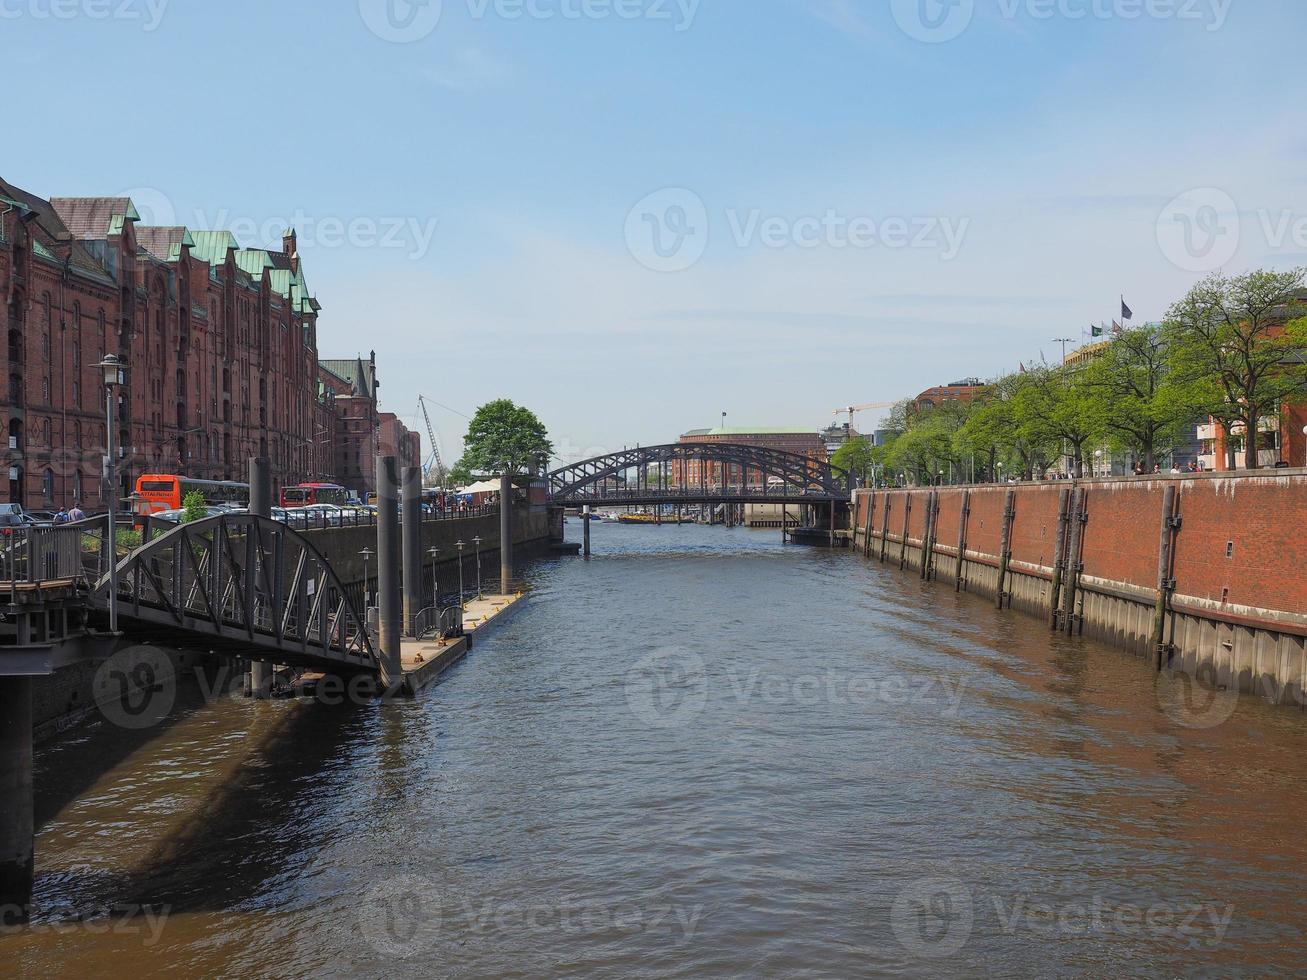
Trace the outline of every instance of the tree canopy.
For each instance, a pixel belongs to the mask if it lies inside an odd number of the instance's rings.
[[[505,398],[482,405],[471,420],[464,442],[464,455],[455,468],[463,475],[537,474],[546,468],[553,451],[546,428],[533,412]]]

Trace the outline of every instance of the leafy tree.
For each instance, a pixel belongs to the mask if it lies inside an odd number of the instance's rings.
[[[1157,326],[1145,326],[1118,332],[1107,347],[1085,368],[1085,384],[1091,412],[1114,442],[1143,459],[1146,472],[1153,472],[1161,448],[1175,443],[1184,427],[1199,414],[1188,386],[1175,382],[1163,329]]]
[[[1222,424],[1228,439],[1237,422],[1245,432],[1245,467],[1258,468],[1259,423],[1264,417],[1278,416],[1285,401],[1307,392],[1307,321],[1300,319],[1307,310],[1300,299],[1307,270],[1297,269],[1287,272],[1259,270],[1231,278],[1217,272],[1204,279],[1168,311],[1165,324],[1170,364],[1187,397]]]
[[[183,513],[179,523],[187,524],[206,519],[208,515],[207,504],[203,492],[197,490],[187,494],[183,500]]]
[[[872,447],[869,438],[861,437],[846,441],[834,454],[831,459],[831,466],[855,476],[861,483],[867,484],[873,465]]]
[[[1054,446],[1065,447],[1072,464],[1073,476],[1084,476],[1084,450],[1087,443],[1101,432],[1101,423],[1092,410],[1088,394],[1086,373],[1083,368],[1060,366],[1054,368],[1045,364],[1028,367],[1014,396],[1014,405],[1020,437],[1032,448],[1031,461],[1035,468],[1042,468],[1043,450]]]
[[[449,469],[446,480],[447,488],[460,487],[465,487],[475,482],[475,476],[462,457]]]
[[[482,406],[474,415],[464,441],[464,454],[460,462],[470,471],[490,475],[506,473],[517,474],[535,474],[546,468],[553,449],[544,424],[528,409],[515,405],[511,400],[501,399]]]

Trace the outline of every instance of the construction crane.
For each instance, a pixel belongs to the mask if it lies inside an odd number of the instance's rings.
[[[440,453],[432,422],[426,407],[427,398],[419,394],[419,407],[427,428],[431,447],[431,452],[423,468],[423,484],[431,485],[432,476],[436,476],[436,482],[443,490],[446,479],[446,471]]]
[[[853,428],[856,414],[866,411],[885,409],[891,408],[898,402],[876,402],[836,409],[833,414],[836,416],[847,414],[850,428]]]

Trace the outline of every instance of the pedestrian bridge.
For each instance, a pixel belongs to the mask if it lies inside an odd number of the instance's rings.
[[[850,502],[853,487],[847,473],[803,455],[742,444],[722,443],[680,443],[650,447],[639,447],[586,460],[551,472],[548,476],[550,502],[559,506],[754,503],[826,504]]]

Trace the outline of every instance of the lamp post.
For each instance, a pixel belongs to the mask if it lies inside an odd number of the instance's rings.
[[[478,536],[474,538],[474,542],[476,549],[477,581],[478,600],[482,598],[481,569],[480,546],[482,539]]]
[[[371,604],[369,569],[369,563],[371,558],[375,553],[370,549],[365,547],[359,554],[363,557],[364,563],[364,589],[365,609],[370,608]]]
[[[461,609],[464,604],[464,591],[463,564],[462,555],[466,545],[461,539],[455,546],[459,553],[459,558],[458,562],[459,570],[459,605]]]
[[[1307,426],[1304,426],[1303,430],[1305,447],[1304,454],[1304,466],[1307,466]]]
[[[1004,463],[1001,461],[996,462],[997,476],[997,482],[1002,484],[1002,471],[1004,467]]]
[[[115,392],[123,383],[122,365],[115,354],[107,354],[100,363],[106,392],[106,454],[104,464],[104,477],[106,485],[107,503],[109,574],[109,620],[111,633],[118,633],[118,593],[116,535],[116,501],[118,493],[114,441],[115,421],[113,415]]]
[[[433,598],[433,608],[439,609],[439,595],[437,579],[437,556],[440,549],[433,546],[428,553],[432,559]]]

